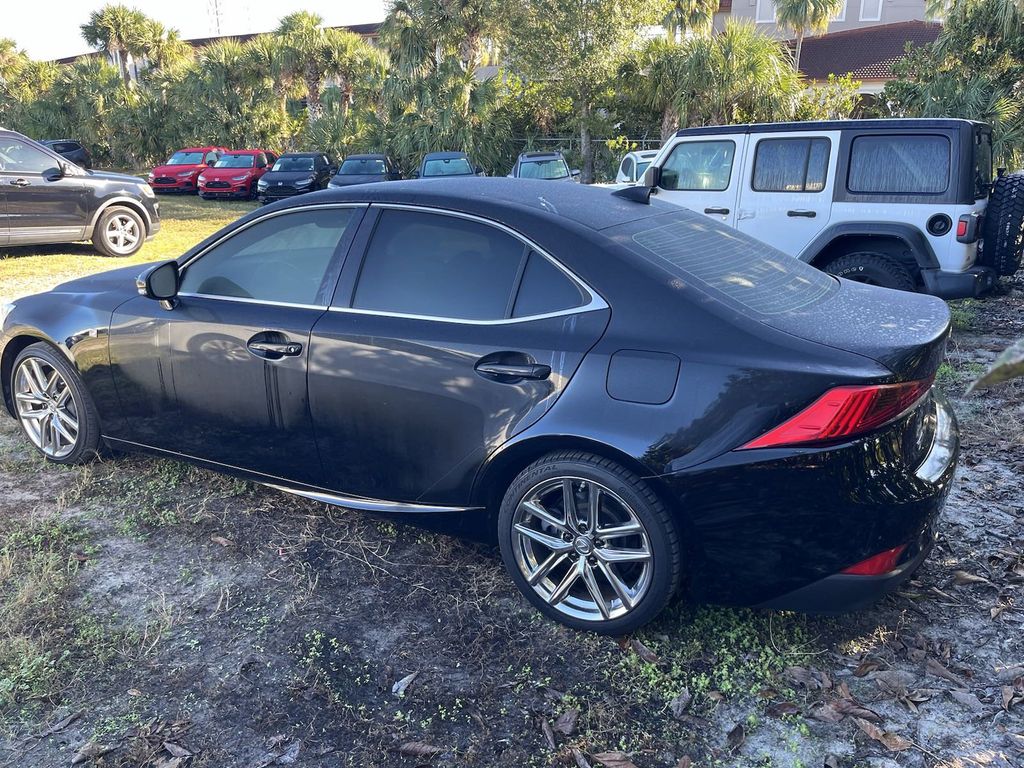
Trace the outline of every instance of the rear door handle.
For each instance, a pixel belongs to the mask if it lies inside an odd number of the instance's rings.
[[[515,381],[523,379],[531,379],[538,380],[548,378],[551,372],[550,366],[541,364],[509,364],[482,362],[475,365],[475,370],[483,376],[501,381]]]
[[[816,218],[816,212],[812,210],[787,210],[787,216],[792,217]]]
[[[20,187],[24,187],[30,185],[29,181],[23,178],[19,178],[10,181],[9,184],[13,186]]]
[[[251,339],[247,344],[248,350],[256,356],[266,359],[278,359],[288,356],[297,356],[301,354],[302,350],[302,344],[295,342],[282,342]]]
[[[704,209],[704,214],[728,215],[731,209],[722,207],[708,207]]]

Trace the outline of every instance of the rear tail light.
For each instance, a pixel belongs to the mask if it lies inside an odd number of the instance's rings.
[[[964,214],[959,217],[956,230],[956,238],[958,242],[969,244],[977,241],[980,235],[981,215],[979,212],[973,212],[968,214]]]
[[[957,231],[957,237],[965,237],[967,233],[968,229],[968,223],[966,219],[962,218],[958,221]]]
[[[865,434],[893,421],[912,407],[928,393],[934,377],[923,380],[893,384],[834,387],[802,411],[766,433],[741,447],[741,449],[751,449],[834,442]]]
[[[840,573],[851,575],[880,575],[888,573],[895,569],[900,558],[908,546],[904,544],[888,550],[881,552],[845,569]]]

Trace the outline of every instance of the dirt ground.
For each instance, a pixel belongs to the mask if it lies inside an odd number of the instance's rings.
[[[494,550],[484,544],[304,501],[167,460],[115,455],[81,468],[48,467],[30,451],[12,419],[0,418],[0,767],[85,765],[175,768],[298,766],[758,766],[827,767],[1024,766],[1024,383],[966,397],[966,384],[1024,329],[1024,280],[1016,279],[990,299],[955,304],[956,333],[939,380],[952,396],[962,423],[963,452],[959,474],[945,512],[938,547],[914,581],[873,609],[840,619],[680,605],[632,639],[616,640],[575,633],[542,619],[513,589]]]

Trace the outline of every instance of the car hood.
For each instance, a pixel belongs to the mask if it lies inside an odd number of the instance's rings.
[[[330,181],[331,185],[336,187],[341,186],[347,186],[385,181],[387,174],[340,174],[334,176]]]
[[[249,175],[253,175],[254,168],[207,168],[203,173],[204,179],[227,179],[234,176]]]
[[[276,172],[272,171],[264,174],[260,179],[270,185],[280,183],[292,185],[298,182],[315,178],[315,173],[311,171],[302,171],[294,172],[280,171]]]
[[[82,277],[59,284],[52,291],[56,293],[102,293],[110,291],[116,291],[133,296],[136,292],[135,280],[152,264],[135,264],[133,265]]]
[[[178,173],[185,171],[194,172],[199,170],[204,166],[196,165],[163,165],[152,168],[152,173],[156,176],[174,176]]]
[[[111,181],[127,183],[134,185],[141,185],[145,183],[145,180],[133,175],[109,172],[93,171],[85,171],[86,175],[91,178],[107,181]]]

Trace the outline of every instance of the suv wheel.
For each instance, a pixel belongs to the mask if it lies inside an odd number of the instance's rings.
[[[887,255],[873,252],[856,252],[837,257],[826,264],[824,270],[833,275],[854,281],[899,290],[912,291],[916,288],[914,278],[902,264]]]
[[[1000,177],[994,183],[986,210],[982,235],[982,250],[978,260],[980,264],[993,268],[1001,276],[1010,276],[1019,269],[1024,249],[1024,173],[1018,172]]]
[[[612,461],[585,452],[567,451],[545,456],[524,469],[513,482],[504,497],[499,515],[499,541],[503,560],[517,587],[543,614],[573,628],[615,635],[631,632],[654,618],[666,605],[678,587],[683,564],[679,532],[666,507],[641,478]]]
[[[146,237],[146,228],[142,217],[130,208],[119,206],[112,206],[102,213],[94,231],[92,241],[95,247],[104,255],[114,257],[127,257],[136,253],[144,244]]]

